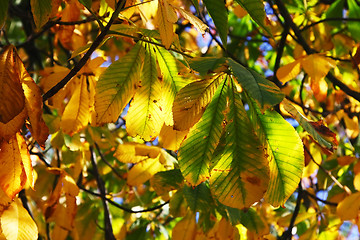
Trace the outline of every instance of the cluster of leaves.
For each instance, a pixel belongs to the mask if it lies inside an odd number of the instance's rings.
[[[359,220],[360,207],[359,114],[360,37],[357,29],[360,9],[355,0],[336,0],[331,3],[318,1],[244,0],[229,1],[115,0],[23,0],[15,2],[3,0],[0,4],[0,24],[2,32],[0,68],[0,239],[234,239],[245,238],[290,239],[294,232],[301,239],[335,239],[340,236],[353,235]]]

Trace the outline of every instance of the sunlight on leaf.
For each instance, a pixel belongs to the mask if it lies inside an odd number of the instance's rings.
[[[7,240],[34,240],[38,239],[38,229],[35,222],[28,213],[26,209],[22,205],[22,203],[17,197],[1,215],[1,228],[3,233]]]
[[[169,49],[174,39],[175,34],[173,30],[173,25],[177,20],[178,19],[176,13],[166,0],[158,0],[158,10],[156,15],[157,19],[157,24],[159,28],[160,35],[165,48]]]
[[[188,212],[188,214],[180,221],[176,224],[172,231],[172,239],[175,240],[180,240],[195,239],[197,228],[195,217],[194,213]]]
[[[191,185],[196,186],[210,178],[210,165],[215,149],[219,142],[223,129],[222,123],[225,117],[224,114],[227,102],[226,103],[227,83],[224,76],[220,76],[222,82],[216,91],[210,103],[199,122],[195,124],[180,147],[178,155],[178,158],[181,171],[185,178]]]
[[[52,0],[31,0],[30,3],[33,16],[36,27],[39,29],[48,21],[52,10]]]
[[[235,208],[242,208],[249,207],[255,202],[260,200],[267,189],[269,181],[269,168],[267,160],[264,155],[261,144],[256,136],[249,120],[234,83],[231,81],[228,93],[229,103],[229,111],[226,117],[227,124],[225,129],[226,143],[225,148],[220,158],[215,164],[212,169],[210,176],[211,189],[214,194],[222,204]]]
[[[297,61],[292,62],[281,67],[277,70],[276,75],[279,81],[280,81],[284,84],[289,81],[295,79],[300,72],[301,70],[301,61],[299,60],[295,60]]]
[[[351,220],[357,218],[358,218],[359,214],[360,206],[360,192],[355,192],[357,193],[352,193],[352,194],[348,196],[339,203],[336,210],[337,215],[344,221],[345,220]]]
[[[175,7],[183,17],[189,21],[201,34],[205,34],[205,32],[208,28],[208,26],[202,22],[199,18],[195,17],[192,13],[187,11],[184,9],[177,7]]]
[[[111,64],[100,77],[97,83],[96,88],[95,102],[96,118],[97,125],[110,122],[115,122],[134,94],[140,77],[140,70],[142,65],[145,52],[140,42],[134,46],[130,52],[119,60]]]
[[[174,130],[172,126],[167,126],[164,124],[160,132],[159,137],[159,144],[164,148],[170,150],[176,151],[179,149],[180,145],[188,133],[188,130],[182,131],[180,131]]]

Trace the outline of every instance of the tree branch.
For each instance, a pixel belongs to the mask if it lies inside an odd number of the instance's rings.
[[[108,162],[105,157],[102,153],[100,149],[100,148],[96,142],[94,142],[94,144],[99,154],[101,159],[106,165],[110,167],[114,174],[120,178],[121,179],[123,179],[123,176]]]
[[[319,198],[315,195],[314,195],[309,192],[305,190],[303,192],[310,197],[325,204],[332,206],[336,206],[339,204],[337,203],[336,203],[325,200]]]
[[[117,4],[116,8],[104,30],[99,34],[92,44],[89,49],[86,53],[80,60],[63,79],[47,92],[43,95],[43,101],[45,101],[49,99],[49,98],[53,96],[67,84],[80,70],[86,63],[90,57],[93,52],[95,51],[102,41],[108,32],[111,26],[114,21],[118,16],[119,12],[121,11],[124,6],[125,1],[124,0],[120,0]]]
[[[297,37],[296,41],[303,47],[307,54],[310,54],[317,53],[317,51],[313,49],[309,46],[304,38],[301,33],[301,32],[297,26],[293,21],[289,13],[284,4],[281,0],[275,0],[276,3],[280,12],[280,13],[284,19],[286,24],[290,26],[290,27],[294,32],[295,36]],[[329,72],[326,77],[336,86],[337,86],[344,92],[348,95],[352,97],[360,102],[360,92],[355,91],[351,89],[346,85],[335,77],[334,75]]]
[[[110,214],[106,199],[106,190],[103,182],[98,171],[96,160],[96,156],[94,151],[92,147],[90,147],[91,157],[91,161],[93,168],[93,173],[96,179],[97,184],[100,192],[100,197],[102,201],[104,209],[104,214],[105,234],[105,239],[108,240],[115,240],[115,238],[113,234],[112,223],[111,224]]]

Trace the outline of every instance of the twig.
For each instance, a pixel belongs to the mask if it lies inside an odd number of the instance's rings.
[[[305,26],[300,30],[301,32],[307,30],[309,28],[321,23],[331,21],[345,21],[356,22],[360,22],[360,19],[356,18],[326,18],[321,20],[320,20],[316,22],[314,22],[310,24]]]
[[[302,197],[303,199],[303,190],[301,184],[301,180],[298,186],[298,195],[295,208],[291,219],[290,222],[288,229],[285,231],[281,237],[282,240],[291,240],[292,236],[292,230],[294,226],[297,215],[298,216],[300,208]]]
[[[105,239],[108,240],[115,240],[115,238],[113,232],[109,209],[108,206],[106,199],[106,190],[103,182],[98,171],[95,153],[92,147],[90,147],[91,157],[90,155],[92,165],[93,167],[93,173],[96,179],[97,184],[100,192],[100,197],[102,201],[104,209],[104,214],[105,234]]]
[[[107,161],[105,157],[102,153],[100,149],[100,148],[96,142],[94,142],[94,144],[99,154],[102,161],[108,166],[109,166],[115,175],[122,179],[123,178],[121,174]]]
[[[126,1],[122,0],[117,3],[116,9],[112,15],[111,18],[105,28],[97,37],[92,44],[89,49],[86,53],[80,60],[63,79],[43,95],[43,101],[45,101],[49,99],[49,98],[53,96],[69,82],[80,70],[86,63],[92,54],[97,48],[100,44],[108,32],[111,26],[114,21],[118,16],[119,13],[123,7]]]
[[[305,193],[310,197],[325,204],[332,206],[337,206],[338,204],[334,202],[332,202],[318,198],[317,196],[312,194],[309,192],[305,190],[303,192]]]

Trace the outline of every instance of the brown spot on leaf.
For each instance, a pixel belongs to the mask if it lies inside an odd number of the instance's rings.
[[[260,178],[259,178],[255,176],[251,177],[247,176],[245,180],[250,183],[254,185],[260,185],[261,181]]]

